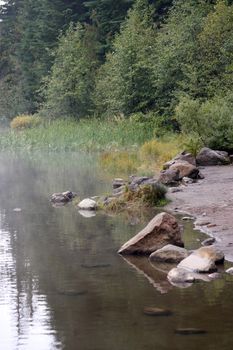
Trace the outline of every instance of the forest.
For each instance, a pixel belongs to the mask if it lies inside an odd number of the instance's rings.
[[[49,121],[72,119],[72,123],[76,122],[117,119],[133,122],[137,125],[152,125],[158,136],[168,132],[183,133],[190,135],[199,142],[210,147],[233,150],[233,1],[219,0],[118,0],[53,0],[7,0],[0,6],[0,116],[2,120],[10,121],[17,116],[24,115]]]

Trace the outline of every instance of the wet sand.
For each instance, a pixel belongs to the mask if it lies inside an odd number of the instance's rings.
[[[216,244],[225,254],[226,260],[233,262],[233,166],[215,166],[202,168],[201,171],[206,178],[195,183],[185,186],[181,186],[182,190],[181,192],[169,193],[168,196],[172,201],[166,207],[167,210],[188,214],[195,217],[195,226],[206,233],[210,236],[216,238]],[[203,225],[197,225],[200,220]]]

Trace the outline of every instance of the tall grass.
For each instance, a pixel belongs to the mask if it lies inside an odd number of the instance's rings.
[[[0,150],[35,150],[58,151],[63,151],[70,150],[74,151],[83,150],[90,151],[117,150],[125,148],[136,148],[153,137],[153,129],[142,124],[133,122],[129,120],[114,120],[108,121],[95,119],[76,121],[68,119],[66,120],[57,120],[49,123],[47,122],[33,129],[15,130],[11,130],[0,135]]]

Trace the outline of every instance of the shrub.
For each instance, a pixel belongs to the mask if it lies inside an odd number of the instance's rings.
[[[41,122],[41,118],[37,116],[29,115],[21,115],[16,117],[12,120],[10,125],[12,129],[23,129],[32,128],[38,126]]]
[[[210,100],[204,101],[191,99],[190,97],[183,97],[176,108],[176,118],[180,124],[183,132],[196,135],[204,145],[216,149],[218,148],[223,149],[233,149],[233,94],[231,93],[225,96],[217,96]]]

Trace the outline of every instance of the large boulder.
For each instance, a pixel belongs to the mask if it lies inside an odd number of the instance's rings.
[[[165,170],[169,168],[174,164],[177,162],[181,161],[185,161],[192,165],[196,166],[196,162],[195,158],[192,154],[185,151],[183,151],[171,160],[167,162],[163,165],[163,169]]]
[[[160,249],[157,250],[150,255],[149,259],[152,261],[159,262],[174,263],[178,263],[187,257],[188,257],[189,253],[188,252],[185,248],[179,247],[169,244]]]
[[[224,258],[224,254],[219,250],[214,247],[211,246],[207,247],[203,247],[196,250],[190,255],[179,263],[178,268],[180,268],[188,270],[194,272],[199,272],[197,273],[216,271],[216,268],[217,269],[215,264],[218,263],[223,262]]]
[[[181,236],[181,229],[175,217],[167,213],[163,212],[154,217],[145,228],[123,245],[117,253],[128,255],[126,254],[135,254],[148,255],[157,250],[168,244],[172,244],[183,247],[183,242]]]
[[[205,147],[204,149],[203,147],[197,156],[196,160],[198,165],[201,166],[223,165],[231,164],[230,163],[230,159],[227,152],[221,151],[216,151]]]
[[[178,170],[179,172],[179,178],[180,180],[185,177],[196,179],[198,178],[199,170],[197,167],[191,164],[186,161],[178,161],[171,165],[169,169],[170,170]]]

